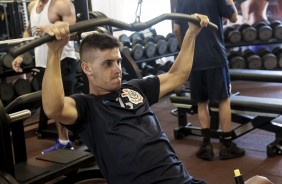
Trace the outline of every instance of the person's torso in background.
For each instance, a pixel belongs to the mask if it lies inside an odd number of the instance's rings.
[[[203,28],[197,37],[195,49],[195,53],[193,66],[193,70],[204,70],[208,69],[221,67],[227,65],[228,62],[224,43],[222,19],[224,17],[230,18],[235,11],[231,5],[227,5],[226,0],[179,0],[178,9],[177,7],[179,13],[192,14],[197,13],[207,15],[209,19],[209,21],[217,25],[219,29],[218,32],[214,32],[210,29]],[[183,21],[181,28],[182,27],[181,31],[184,37],[184,35],[188,26],[187,22]]]
[[[38,0],[32,9],[30,16],[30,23],[32,34],[33,37],[42,35],[38,31],[37,33],[36,28],[37,26],[48,25],[52,24],[49,19],[48,16],[48,12],[50,4],[52,0],[49,0],[45,5],[41,12],[37,13],[36,9],[39,3],[39,0]],[[35,62],[37,67],[41,67],[45,68],[47,60],[48,48],[47,44],[46,43],[39,46],[34,49],[35,57]],[[76,59],[73,40],[72,42],[71,40],[64,48],[62,53],[61,60],[67,57],[73,58]]]

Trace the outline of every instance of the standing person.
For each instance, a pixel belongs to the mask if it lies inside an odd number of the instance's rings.
[[[202,28],[191,24],[183,41],[182,49],[168,73],[144,79],[136,79],[129,81],[125,84],[121,84],[122,71],[121,67],[120,42],[112,36],[100,33],[95,33],[84,38],[80,46],[81,66],[88,78],[90,89],[90,94],[77,94],[66,97],[64,92],[60,67],[60,57],[62,49],[69,39],[69,33],[68,24],[64,22],[57,22],[48,29],[49,35],[55,35],[57,40],[49,43],[47,67],[43,80],[42,94],[44,110],[49,117],[56,120],[79,134],[83,141],[94,155],[100,169],[109,184],[151,184],[155,183],[168,184],[207,184],[202,180],[198,180],[191,176],[178,159],[167,137],[160,127],[157,117],[149,106],[157,103],[158,99],[182,84],[187,80],[191,70],[193,60],[196,36]],[[255,176],[244,182],[248,184],[272,184],[267,178],[260,176]],[[203,15],[195,14],[191,16],[199,17],[202,27],[208,24],[208,18]]]
[[[190,78],[191,98],[198,106],[198,116],[201,127],[201,131],[203,138],[203,142],[196,154],[199,158],[207,160],[212,160],[214,156],[213,148],[210,142],[210,126],[209,103],[215,103],[219,105],[219,118],[222,131],[220,140],[222,144],[220,150],[220,159],[230,159],[244,156],[245,152],[244,150],[236,146],[236,144],[232,142],[232,137],[230,97],[231,86],[229,73],[227,56],[224,43],[223,28],[223,18],[227,18],[232,22],[236,22],[237,18],[237,10],[232,0],[178,0],[176,10],[177,13],[193,14],[195,12],[207,15],[211,22],[215,23],[218,27],[219,31],[215,33],[204,29],[198,36],[196,40],[194,62]],[[175,21],[174,26],[174,31],[179,43],[181,44],[185,33],[188,28],[184,21]]]
[[[23,35],[24,37],[37,36],[42,36],[46,31],[47,26],[54,23],[58,21],[62,21],[67,22],[70,24],[74,24],[76,21],[75,10],[73,5],[70,0],[35,0],[30,2],[28,6],[28,10],[30,17],[30,22],[28,27],[25,31]],[[77,61],[76,58],[73,41],[69,41],[65,46],[61,55],[60,61],[63,78],[64,92],[66,95],[70,95],[74,93],[75,78]],[[42,151],[42,154],[58,149],[63,148],[69,149],[73,149],[72,143],[69,139],[68,132],[61,124],[56,122],[57,129],[58,133],[58,138],[55,144],[51,147]],[[40,76],[42,76],[39,80],[39,84],[42,83],[43,74],[46,67],[47,59],[48,47],[46,43],[40,46],[35,48],[34,51],[36,67],[40,70]],[[23,60],[23,55],[16,57],[12,63],[13,69],[17,72],[22,72],[21,64]],[[41,108],[40,115],[41,121],[47,121],[47,117]],[[53,88],[54,91],[56,88]]]

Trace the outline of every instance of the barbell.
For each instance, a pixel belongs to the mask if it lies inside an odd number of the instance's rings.
[[[86,31],[90,31],[93,27],[101,26],[105,26],[106,25],[130,31],[140,31],[150,27],[162,21],[167,20],[185,20],[194,24],[198,25],[200,24],[200,20],[190,15],[179,13],[165,13],[150,20],[146,22],[135,22],[130,24],[117,20],[109,18],[105,18],[101,17],[101,18],[92,19],[81,21],[69,26],[70,32],[71,33]],[[47,34],[40,37],[34,39],[26,43],[20,45],[16,47],[10,49],[9,52],[13,57],[15,57],[24,53],[42,44],[52,40],[56,38]],[[209,22],[207,27],[214,31],[218,31],[218,29],[217,25],[213,24],[214,23]]]

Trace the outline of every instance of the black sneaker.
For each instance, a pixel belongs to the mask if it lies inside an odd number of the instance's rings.
[[[220,149],[220,153],[219,156],[221,160],[225,160],[235,158],[241,157],[245,155],[245,150],[241,148],[237,147],[237,145],[236,144],[232,142],[230,146],[228,147],[227,147],[223,145],[222,145]]]
[[[209,160],[209,161],[213,159],[214,155],[213,148],[211,144],[203,143],[200,147],[198,151],[196,153],[197,157],[198,157],[205,160]]]

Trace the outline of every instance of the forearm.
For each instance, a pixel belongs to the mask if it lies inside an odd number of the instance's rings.
[[[61,70],[60,61],[61,51],[52,52],[49,48],[48,55],[48,59],[46,69],[44,75],[42,86],[42,96],[43,106],[44,110],[48,117],[53,118],[51,119],[56,119],[56,115],[61,113],[63,109],[64,103],[64,93],[62,80],[61,75]]]
[[[30,31],[26,30],[25,30],[23,34],[23,36],[24,38],[31,37],[31,35]]]
[[[188,30],[184,38],[182,43],[182,47],[178,55],[169,71],[166,73],[158,76],[160,80],[161,87],[160,89],[160,93],[159,97],[161,97],[170,92],[174,90],[178,87],[186,82],[190,74],[193,62],[195,46],[196,34]]]
[[[174,64],[169,72],[176,76],[178,85],[180,85],[184,83],[188,78],[190,74],[192,68],[194,55],[195,48],[196,34],[188,29],[182,43],[180,52],[179,53],[177,58],[176,59]]]

